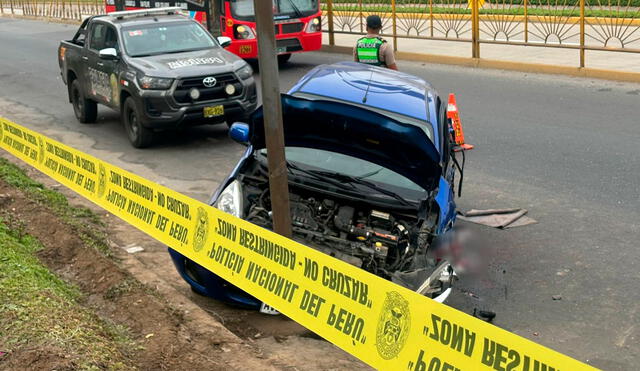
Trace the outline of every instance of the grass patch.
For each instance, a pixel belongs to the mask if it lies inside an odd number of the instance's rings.
[[[69,356],[79,369],[126,369],[126,358],[123,354],[137,346],[130,338],[126,329],[106,322],[78,303],[81,294],[77,287],[67,284],[41,264],[34,254],[43,247],[36,239],[24,233],[20,225],[0,219],[0,285],[2,292],[0,296],[0,342],[6,351],[16,350],[25,345],[37,348],[52,346]]]
[[[66,197],[60,192],[46,188],[44,185],[30,178],[22,169],[3,158],[0,158],[0,178],[10,185],[22,191],[33,200],[49,208],[76,231],[81,239],[87,246],[92,247],[106,255],[110,255],[110,250],[106,242],[106,236],[101,227],[104,225],[99,216],[89,209],[85,207],[75,207],[70,205]]]

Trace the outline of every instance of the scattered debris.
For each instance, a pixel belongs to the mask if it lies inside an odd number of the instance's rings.
[[[260,338],[262,334],[258,332],[258,334],[257,332],[254,336],[254,338]]]
[[[145,338],[148,339],[154,336],[154,333],[150,333],[146,335]]]
[[[473,316],[481,319],[491,323],[496,316],[496,313],[492,311],[478,310],[476,309],[478,308],[474,308]]]
[[[288,336],[276,335],[274,338],[276,342],[281,343],[285,342],[288,338]]]
[[[556,301],[558,300],[562,300],[562,295],[554,295],[553,294],[552,299]]]
[[[533,332],[534,337],[535,336],[539,336],[539,333],[537,332]]]
[[[571,270],[569,269],[564,269],[559,271],[555,274],[558,276],[564,276],[568,274]]]
[[[529,212],[525,209],[517,208],[512,208],[510,209],[493,209],[481,210],[473,209],[466,212],[459,212],[459,219],[496,228],[504,229],[528,225],[537,223],[537,221],[525,215]]]
[[[131,254],[139,252],[144,250],[145,249],[140,246],[136,245],[132,243],[128,245],[121,248]]]
[[[460,291],[464,294],[469,296],[475,299],[479,299],[479,296],[472,292],[468,290],[464,289],[460,289]]]

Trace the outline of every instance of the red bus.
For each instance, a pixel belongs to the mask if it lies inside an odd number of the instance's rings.
[[[232,40],[232,44],[226,49],[245,59],[257,58],[257,47],[255,13],[252,0],[214,0],[168,1],[144,0],[123,0],[126,10],[173,6],[181,7],[193,18],[206,25],[206,17],[209,1],[217,1],[220,11],[220,31],[222,36],[229,36]],[[292,53],[311,51],[320,49],[322,44],[321,15],[319,0],[271,0],[273,4],[277,52],[280,63],[288,60]],[[116,11],[115,0],[106,0],[106,13]]]
[[[124,10],[133,10],[151,8],[174,7],[178,7],[183,8],[184,12],[204,25],[206,25],[206,12],[205,1],[193,0],[188,2],[186,1],[171,1],[149,0],[121,0]],[[105,7],[106,13],[108,13],[116,11],[116,3],[120,0],[105,0]]]

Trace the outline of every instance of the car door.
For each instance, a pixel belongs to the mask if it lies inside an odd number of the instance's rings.
[[[114,108],[118,106],[119,102],[118,96],[119,96],[117,71],[118,59],[106,58],[100,57],[100,51],[106,49],[111,48],[115,49],[118,56],[120,51],[117,32],[113,26],[103,22],[94,22],[91,28],[88,48],[85,49],[86,53],[83,57],[86,67],[86,72],[85,79],[89,97],[98,102]]]

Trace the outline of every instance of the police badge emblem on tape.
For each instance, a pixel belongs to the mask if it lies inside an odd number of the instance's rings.
[[[198,207],[197,212],[195,223],[193,243],[193,248],[196,253],[202,250],[206,242],[208,233],[209,226],[208,215],[205,209],[201,207]]]
[[[107,179],[106,178],[106,171],[105,167],[101,164],[99,164],[98,177],[97,197],[102,198],[105,192]]]
[[[411,318],[408,301],[398,292],[393,291],[387,293],[380,315],[377,326],[376,335],[376,345],[378,353],[383,359],[388,360],[397,357],[405,345],[411,324]]]

